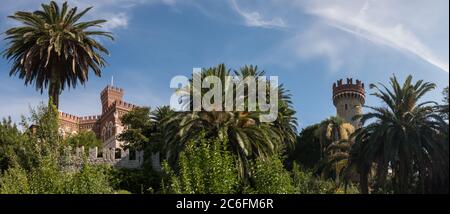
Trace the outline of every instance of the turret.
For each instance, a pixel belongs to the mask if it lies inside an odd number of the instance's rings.
[[[122,101],[124,92],[123,89],[117,87],[111,86],[108,85],[101,93],[102,112],[105,112],[106,109],[111,106],[114,102],[118,101],[118,102]]]
[[[362,107],[365,102],[365,94],[364,83],[357,79],[354,84],[352,78],[347,78],[345,85],[342,79],[333,84],[333,98],[332,96],[334,106],[336,107],[337,115],[353,125],[355,128],[359,128],[361,125],[359,121],[354,121],[353,117],[362,113]]]

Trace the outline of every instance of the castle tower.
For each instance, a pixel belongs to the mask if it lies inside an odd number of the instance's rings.
[[[333,103],[336,108],[337,115],[353,125],[355,128],[359,128],[361,125],[358,121],[354,121],[353,118],[354,116],[362,113],[362,107],[365,102],[365,94],[364,83],[358,80],[354,84],[352,78],[347,78],[346,84],[344,84],[342,79],[333,84]]]
[[[123,89],[116,87],[108,85],[101,93],[102,112],[103,112],[109,107],[116,101],[118,101],[116,102],[122,101],[124,92]]]

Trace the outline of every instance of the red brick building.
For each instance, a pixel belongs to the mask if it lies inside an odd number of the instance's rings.
[[[120,120],[121,116],[138,106],[123,101],[124,90],[123,89],[108,85],[100,94],[100,98],[102,106],[102,111],[101,115],[87,116],[76,116],[68,113],[60,112],[59,120],[60,120],[59,129],[63,136],[68,136],[68,135],[90,130],[94,132],[103,143],[103,148],[117,148],[121,146],[122,142],[118,141],[117,137],[125,128]]]

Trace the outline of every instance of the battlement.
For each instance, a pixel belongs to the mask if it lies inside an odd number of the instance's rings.
[[[90,116],[85,116],[79,117],[80,123],[87,122],[93,122],[98,121],[101,117],[101,115],[92,115]]]
[[[353,92],[359,94],[363,97],[365,96],[365,92],[364,85],[360,80],[356,80],[356,81],[354,84],[352,78],[348,78],[345,80],[347,80],[345,84],[344,84],[342,79],[338,80],[337,82],[333,84],[333,97],[334,97],[344,92]]]
[[[122,101],[116,101],[115,104],[117,106],[123,107],[128,109],[132,109],[137,107],[137,105],[136,105]]]
[[[59,115],[60,119],[65,120],[70,120],[70,121],[78,123],[80,121],[80,117],[70,114],[63,112],[59,112]]]
[[[107,91],[112,91],[120,93],[124,93],[124,90],[121,88],[109,85],[104,88],[106,89],[103,89],[100,95],[103,96],[105,94],[106,94]]]
[[[133,104],[122,101],[118,100],[120,101],[115,101],[109,106],[104,109],[103,108],[103,113],[106,113],[111,111],[112,110],[117,108],[118,107],[119,107],[127,109],[133,109],[139,106]]]

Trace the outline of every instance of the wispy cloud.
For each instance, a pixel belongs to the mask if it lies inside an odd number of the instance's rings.
[[[416,36],[416,34],[409,30],[403,23],[397,22],[392,22],[380,21],[378,17],[374,16],[378,13],[371,13],[371,1],[367,1],[360,7],[343,7],[339,5],[328,4],[324,8],[323,4],[319,7],[314,6],[310,7],[306,7],[308,13],[312,14],[321,18],[327,23],[332,26],[347,32],[376,43],[386,45],[401,51],[413,54],[420,58],[444,71],[449,72],[449,63],[436,54]]]
[[[281,28],[286,27],[284,20],[279,17],[276,17],[269,20],[265,19],[260,13],[255,11],[249,12],[242,10],[239,6],[235,0],[231,0],[231,3],[234,10],[241,16],[245,19],[245,24],[248,26],[252,27],[273,28]]]
[[[113,30],[117,28],[124,28],[128,26],[129,21],[129,17],[126,13],[122,12],[117,14],[112,14],[108,17],[110,17],[103,27],[107,30]]]

